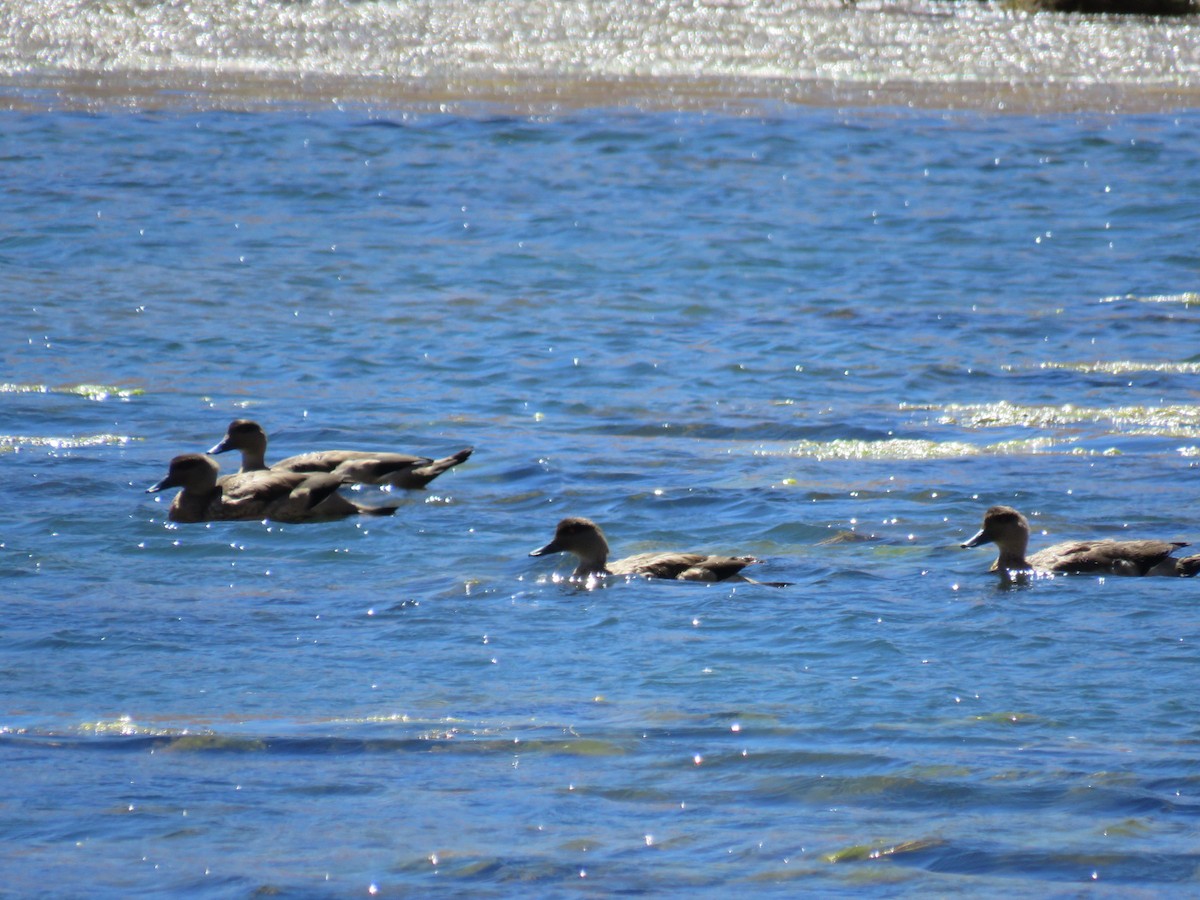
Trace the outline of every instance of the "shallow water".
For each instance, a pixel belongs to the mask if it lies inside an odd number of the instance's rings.
[[[1011,503],[1034,518],[1035,544],[1078,535],[1200,537],[1191,511],[1200,441],[1195,323],[1200,303],[1200,115],[1018,117],[762,104],[754,115],[591,108],[538,117],[377,107],[5,113],[0,124],[0,300],[6,313],[0,449],[8,502],[0,512],[0,567],[6,587],[0,641],[0,756],[10,775],[0,810],[0,877],[12,894],[401,895],[437,890],[478,895],[723,894],[736,885],[767,895],[1153,896],[1190,890],[1197,877],[1196,582],[1062,577],[1004,591],[987,572],[990,550],[958,550],[991,503]],[[259,418],[272,435],[271,457],[332,445],[443,454],[473,444],[474,457],[421,492],[357,491],[356,500],[400,505],[395,518],[301,526],[251,522],[170,526],[164,497],[144,494],[174,454],[211,447],[233,417]],[[565,514],[595,517],[620,555],[663,547],[749,553],[765,558],[755,575],[791,588],[626,582],[587,592],[564,582],[568,560],[527,558]]]

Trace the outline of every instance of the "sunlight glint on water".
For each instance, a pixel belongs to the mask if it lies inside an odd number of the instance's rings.
[[[4,113],[0,293],[6,313],[0,449],[8,501],[0,515],[4,615],[0,648],[0,754],[10,775],[0,818],[4,887],[18,894],[99,892],[151,894],[648,893],[895,896],[1185,893],[1195,875],[1195,581],[1058,577],[1003,591],[986,571],[993,553],[959,549],[990,504],[1013,504],[1031,518],[1034,545],[1092,535],[1196,540],[1196,295],[1200,122],[1194,113],[1026,117],[756,104],[754,114],[643,112],[598,105],[531,118],[480,105],[457,115],[349,103],[225,112],[216,93],[136,115],[113,108]],[[251,522],[169,525],[166,499],[146,494],[174,454],[210,448],[234,417],[264,422],[273,458],[325,446],[475,454],[422,492],[357,490],[355,500],[400,504],[394,518],[303,525]],[[561,557],[529,558],[567,514],[601,522],[616,556],[667,548],[756,555],[755,577],[791,587],[629,581],[580,591]],[[343,76],[358,19],[410,15],[411,5],[260,4],[263,34],[342,11],[353,20],[320,47],[281,43],[278,64]],[[55,27],[119,18],[133,65],[141,37],[185,7],[108,4]],[[803,27],[882,28],[863,11],[816,6]],[[1115,53],[1154,29],[1142,22],[1114,37],[1076,23]],[[644,6],[660,34],[681,27],[667,7]],[[191,4],[201,23],[251,9]],[[925,23],[901,20],[891,39],[917,41]],[[997,12],[953,8],[951,16],[994,23]],[[431,70],[464,45],[425,52]],[[402,30],[362,56],[395,52]],[[447,28],[467,7],[439,6]],[[717,34],[732,7],[710,8]],[[42,71],[20,88],[40,97]]]

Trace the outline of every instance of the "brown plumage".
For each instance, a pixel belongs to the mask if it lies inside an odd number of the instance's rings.
[[[172,458],[167,476],[146,490],[152,493],[175,487],[182,488],[170,505],[168,517],[171,521],[185,523],[225,520],[272,520],[284,522],[309,522],[340,518],[352,515],[391,515],[396,507],[372,507],[359,505],[336,493],[343,482],[337,474],[319,473],[261,471],[220,476],[217,462],[204,454],[185,454]]]
[[[1062,542],[1043,549],[1026,558],[1030,529],[1027,519],[1015,509],[1005,506],[995,506],[986,511],[980,531],[960,546],[970,548],[987,543],[996,543],[1000,553],[990,570],[1003,573],[1039,572],[1069,574],[1097,573],[1130,576],[1156,576],[1191,577],[1200,572],[1200,555],[1178,558],[1171,554],[1188,543],[1156,540],[1099,540]]]
[[[473,453],[473,448],[467,448],[441,460],[399,453],[344,450],[315,451],[286,458],[270,466],[265,463],[267,436],[260,424],[251,420],[239,419],[231,423],[224,438],[208,452],[217,454],[236,449],[242,453],[241,473],[266,470],[315,473],[322,472],[338,474],[344,483],[386,485],[407,489],[420,489],[449,469],[466,460]]]
[[[742,569],[760,561],[748,556],[737,557],[717,556],[697,553],[662,552],[641,554],[608,563],[609,547],[601,529],[591,520],[580,517],[570,517],[559,522],[553,539],[547,544],[530,552],[529,556],[540,556],[561,552],[570,552],[578,558],[579,563],[573,575],[577,578],[635,575],[666,579],[714,582],[736,577],[746,581],[745,576],[738,576]]]

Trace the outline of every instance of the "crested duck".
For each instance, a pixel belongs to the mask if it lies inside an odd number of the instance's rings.
[[[217,454],[236,449],[242,453],[241,473],[266,470],[301,472],[336,472],[345,483],[381,485],[389,484],[399,488],[412,489],[423,488],[436,477],[467,459],[473,453],[473,448],[467,448],[445,458],[437,459],[400,453],[341,450],[315,451],[286,458],[270,466],[265,463],[267,436],[260,424],[252,420],[240,419],[231,422],[223,439],[207,452]]]
[[[980,531],[962,544],[961,548],[972,548],[988,543],[996,543],[1000,554],[990,569],[1004,574],[1036,572],[1065,574],[1100,573],[1129,576],[1163,576],[1190,577],[1200,572],[1200,555],[1178,558],[1172,555],[1178,549],[1189,545],[1185,542],[1170,542],[1159,540],[1092,540],[1063,542],[1043,549],[1026,558],[1030,529],[1027,519],[1015,509],[1007,506],[994,506],[986,511]]]

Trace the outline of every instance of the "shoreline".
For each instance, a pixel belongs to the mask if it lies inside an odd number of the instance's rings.
[[[890,80],[781,79],[772,77],[578,76],[494,75],[450,79],[343,76],[173,70],[169,72],[130,70],[54,70],[0,75],[0,108],[10,111],[150,112],[155,111],[259,111],[282,108],[357,107],[466,114],[478,109],[520,115],[543,115],[601,108],[625,108],[652,111],[718,112],[731,115],[760,113],[771,105],[841,108],[901,109],[986,114],[1166,114],[1200,108],[1200,87],[1064,81],[1047,84],[971,81],[949,82]]]

